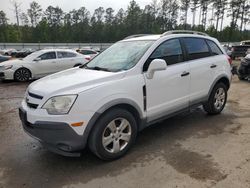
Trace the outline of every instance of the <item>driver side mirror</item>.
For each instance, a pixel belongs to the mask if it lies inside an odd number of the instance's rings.
[[[39,57],[37,58],[35,58],[34,61],[36,62],[41,61],[41,58]]]
[[[166,70],[167,66],[167,64],[165,60],[159,59],[154,59],[150,64],[146,75],[148,79],[152,79],[154,75],[155,72],[158,71]]]

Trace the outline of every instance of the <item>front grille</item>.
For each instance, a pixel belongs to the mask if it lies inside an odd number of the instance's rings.
[[[37,109],[38,105],[39,104],[35,104],[27,102],[27,106],[34,109]]]
[[[30,92],[28,92],[28,95],[31,97],[42,100],[43,98],[44,97]]]

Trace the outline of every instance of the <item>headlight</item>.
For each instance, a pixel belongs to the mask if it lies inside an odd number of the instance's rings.
[[[12,65],[7,65],[3,67],[5,68],[3,69],[8,70],[10,69],[14,66]]]
[[[68,114],[77,97],[77,95],[67,95],[63,96],[56,96],[51,98],[44,104],[42,108],[47,110],[48,113],[52,115],[57,115]]]

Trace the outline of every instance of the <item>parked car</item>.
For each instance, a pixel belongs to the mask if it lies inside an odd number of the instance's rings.
[[[248,41],[243,41],[242,40],[241,45],[238,45],[232,46],[232,51],[231,49],[232,53],[231,51],[232,54],[231,55],[232,59],[236,59],[238,57],[245,57],[247,50],[250,49],[250,42]]]
[[[206,112],[213,115],[220,114],[224,108],[227,101],[227,92],[230,87],[231,75],[231,61],[217,40],[204,34],[191,31],[173,31],[158,35],[141,35],[131,36],[113,45],[85,65],[48,76],[32,83],[28,88],[19,112],[24,129],[28,134],[37,139],[51,151],[67,156],[79,156],[81,152],[87,145],[95,155],[104,160],[114,160],[124,155],[135,142],[138,132],[152,124],[194,107],[202,105]]]
[[[1,56],[2,55],[11,56],[11,54],[16,52],[18,50],[14,49],[3,49],[1,50],[0,51]]]
[[[247,56],[246,54],[246,57],[241,60],[241,63],[238,69],[238,78],[241,80],[250,80],[250,52]]]
[[[10,56],[0,55],[0,63],[11,59],[13,57]]]
[[[88,57],[78,53],[72,50],[54,49],[48,50],[41,50],[33,53],[26,57],[22,59],[17,59],[8,61],[0,64],[0,79],[11,80],[22,81],[26,81],[32,78],[38,78],[70,68],[82,65],[88,62]]]
[[[23,58],[29,55],[34,52],[36,51],[34,49],[26,48],[28,49],[24,49],[17,51],[11,53],[11,56],[17,58]]]
[[[77,52],[82,54],[85,55],[89,55],[91,60],[92,59],[97,55],[100,54],[96,51],[91,49],[80,49],[78,50],[77,51]]]

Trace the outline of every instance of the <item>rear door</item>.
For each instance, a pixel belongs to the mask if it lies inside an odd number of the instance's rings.
[[[213,71],[212,69],[217,67],[213,67],[213,62],[211,56],[210,50],[205,39],[201,38],[191,37],[184,37],[186,38],[182,38],[182,42],[185,47],[189,64],[190,64],[190,73],[191,77],[190,86],[190,103],[191,105],[203,101],[207,96],[213,81]]]
[[[57,65],[58,71],[60,71],[74,67],[78,62],[77,59],[77,54],[72,52],[61,51],[57,51],[57,55],[58,59]]]

